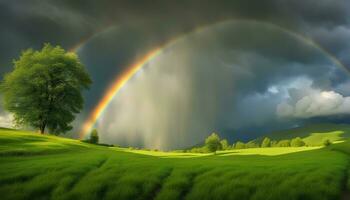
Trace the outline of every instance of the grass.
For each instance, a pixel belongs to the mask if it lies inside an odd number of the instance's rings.
[[[338,199],[342,195],[346,182],[349,160],[350,146],[349,142],[334,144],[327,148],[313,147],[291,148],[268,148],[236,150],[218,152],[217,155],[146,151],[104,147],[83,143],[79,141],[52,136],[41,136],[35,133],[20,131],[0,129],[0,189],[1,199],[129,199],[137,199],[141,200],[152,199],[184,199],[188,200],[197,199],[296,199]]]
[[[287,148],[283,147],[265,148],[258,148],[238,149],[232,150],[218,151],[216,152],[216,156],[221,156],[244,155],[258,155],[271,156],[280,155],[299,152],[319,149],[323,147],[321,146],[316,146],[312,147],[291,147]],[[208,156],[214,155],[211,153],[191,153],[169,152],[156,151],[140,150],[132,150],[125,148],[120,148],[114,147],[115,150],[138,154],[145,155],[153,156],[165,158],[190,158]]]
[[[325,123],[323,124],[312,124],[300,127],[279,131],[272,132],[266,136],[274,140],[292,139],[298,137],[302,138],[307,146],[322,146],[324,141],[328,140],[332,142],[336,142],[343,141],[350,137],[350,125],[346,124],[337,124]],[[264,137],[261,137],[256,139],[260,144]]]
[[[218,156],[222,156],[241,155],[257,155],[272,156],[281,155],[299,152],[314,150],[322,148],[322,146],[318,146],[314,147],[287,147],[289,148],[283,147],[263,148],[256,148],[242,149],[236,150],[220,151],[218,152]]]
[[[324,142],[323,141],[327,140],[327,139],[332,142],[340,141],[344,140],[344,139],[343,135],[345,134],[344,131],[330,131],[332,132],[320,133],[311,133],[310,136],[303,138],[303,141],[307,144],[311,146],[315,146],[320,145]]]

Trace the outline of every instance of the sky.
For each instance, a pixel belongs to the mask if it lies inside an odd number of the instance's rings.
[[[73,123],[74,129],[66,136],[77,137],[82,124],[102,98],[108,88],[126,69],[153,49],[162,47],[161,52],[144,65],[142,69],[125,84],[121,91],[116,94],[97,122],[95,127],[99,130],[102,142],[127,146],[137,146],[149,148],[170,149],[182,148],[201,143],[210,133],[215,131],[232,142],[237,139],[248,140],[275,130],[280,130],[303,125],[309,123],[345,123],[350,121],[350,12],[350,2],[346,0],[306,0],[302,1],[286,0],[246,1],[242,0],[208,1],[199,0],[179,1],[151,1],[74,0],[48,1],[32,0],[2,0],[0,6],[0,78],[13,69],[12,60],[18,58],[22,50],[29,48],[40,49],[45,42],[60,46],[68,50],[75,49],[77,53],[93,79],[93,84],[89,91],[84,92],[85,107]],[[11,126],[11,115],[0,107],[0,126]]]

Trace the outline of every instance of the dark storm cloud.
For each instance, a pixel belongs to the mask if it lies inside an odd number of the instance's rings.
[[[175,2],[159,1],[140,1],[136,3],[131,1],[112,1],[108,0],[98,1],[47,1],[31,0],[27,1],[15,0],[13,1],[4,1],[0,3],[1,44],[0,51],[4,52],[0,56],[2,72],[9,70],[13,58],[17,56],[20,50],[31,47],[39,48],[44,41],[62,45],[67,49],[88,35],[110,24],[133,26],[140,27],[142,33],[157,35],[153,38],[145,37],[145,40],[153,41],[155,45],[163,42],[176,35],[187,32],[200,25],[208,25],[224,19],[236,18],[245,18],[269,21],[285,27],[296,28],[305,33],[309,27],[316,28],[324,26],[332,30],[339,26],[346,25],[350,17],[345,8],[349,8],[349,2],[345,1],[330,2],[325,0],[319,1],[314,0],[302,1],[283,0],[279,1],[272,0],[264,1],[200,1],[179,1]],[[318,42],[323,42],[323,36],[317,38]],[[342,48],[340,44],[337,48]]]
[[[179,1],[175,2],[159,1],[140,1],[136,3],[131,1],[112,1],[108,0],[98,1],[47,1],[31,0],[27,1],[16,0],[12,1],[4,1],[0,3],[1,44],[0,51],[5,53],[0,54],[2,72],[9,70],[12,58],[17,57],[20,50],[31,47],[39,48],[44,41],[62,45],[66,48],[71,47],[83,38],[97,30],[110,24],[133,26],[139,27],[141,33],[155,35],[156,37],[145,37],[145,40],[152,41],[156,45],[163,42],[176,35],[187,32],[200,25],[212,24],[221,20],[233,18],[245,18],[270,21],[282,26],[298,28],[303,31],[310,27],[321,27],[326,26],[331,29],[346,24],[349,19],[346,9],[350,6],[348,1],[341,1],[333,2],[324,0],[320,1],[311,0],[301,1],[284,0],[280,1],[269,0],[265,1],[198,1]],[[321,36],[318,41],[324,41]]]
[[[251,21],[233,21],[218,25],[190,35],[171,46],[148,65],[152,66],[146,69],[137,77],[133,79],[106,110],[97,128],[106,134],[100,139],[107,142],[120,142],[124,141],[124,145],[135,145],[134,138],[143,138],[145,147],[166,149],[179,148],[199,142],[212,131],[219,130],[221,134],[228,138],[238,133],[244,133],[246,137],[254,137],[266,131],[289,127],[299,120],[281,122],[276,117],[276,106],[283,101],[291,88],[301,88],[308,87],[321,90],[332,88],[330,79],[334,71],[338,72],[344,70],[339,66],[335,66],[329,56],[314,45],[281,29],[266,23]]]

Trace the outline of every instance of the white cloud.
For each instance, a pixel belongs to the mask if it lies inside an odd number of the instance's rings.
[[[287,99],[279,104],[277,106],[277,114],[279,117],[298,118],[308,118],[315,117],[336,115],[343,114],[350,114],[350,97],[345,97],[337,92],[331,91],[323,91],[314,89],[308,94],[296,100],[296,101],[291,98]]]
[[[0,116],[0,127],[11,128],[13,127],[13,116],[11,114],[7,113],[1,113]]]

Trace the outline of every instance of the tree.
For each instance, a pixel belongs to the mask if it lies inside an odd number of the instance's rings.
[[[235,143],[232,143],[232,145],[230,145],[230,149],[235,149]]]
[[[210,152],[214,152],[215,154],[217,150],[220,149],[221,145],[219,136],[215,133],[213,133],[208,137],[206,138],[205,143],[209,151]]]
[[[227,140],[225,139],[220,141],[222,150],[228,150],[230,148]]]
[[[23,52],[19,59],[14,61],[14,70],[10,73],[6,74],[3,82],[1,83],[0,88],[4,98],[4,108],[14,114],[14,122],[18,125],[28,125],[39,130],[42,135],[47,127],[53,133],[57,134],[66,132],[72,128],[70,124],[74,119],[76,114],[80,112],[83,107],[83,101],[82,90],[87,89],[92,82],[88,74],[75,53],[67,52],[59,46],[54,47],[49,44],[45,44],[41,51],[36,51],[29,49]]]
[[[271,147],[277,147],[278,141],[274,140],[272,140],[271,143]]]
[[[95,129],[91,132],[90,137],[90,143],[94,144],[98,144],[99,138],[97,129]]]
[[[253,140],[251,141],[250,141],[245,144],[246,148],[259,148],[259,144],[255,141]]]
[[[291,144],[289,144],[293,147],[300,147],[305,146],[305,142],[299,137],[295,137],[297,138],[294,138],[291,140]]]
[[[278,142],[277,145],[279,147],[290,147],[290,140],[282,140]]]
[[[262,142],[261,146],[262,148],[271,147],[271,139],[267,137],[266,136]]]
[[[242,149],[246,148],[246,147],[245,143],[241,142],[242,141],[237,141],[235,145],[234,144],[235,149]]]

